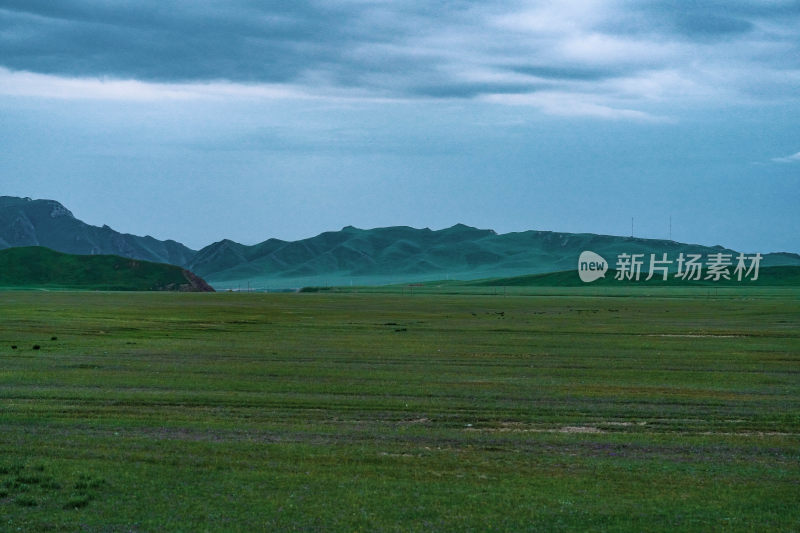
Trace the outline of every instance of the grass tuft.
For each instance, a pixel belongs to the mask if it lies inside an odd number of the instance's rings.
[[[28,495],[24,495],[16,498],[14,501],[15,504],[21,507],[36,507],[39,503],[36,498]]]
[[[72,510],[81,509],[87,507],[91,501],[92,497],[86,494],[82,494],[71,497],[63,506],[63,509],[68,510]]]

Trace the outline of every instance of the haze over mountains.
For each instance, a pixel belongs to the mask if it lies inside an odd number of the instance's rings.
[[[591,250],[611,260],[621,253],[667,253],[674,258],[681,252],[705,254],[719,252],[737,253],[730,249],[680,243],[674,241],[600,235],[531,231],[502,234],[459,224],[442,230],[418,229],[405,226],[369,229],[359,229],[351,226],[298,241],[272,239],[250,246],[223,239],[196,252],[177,242],[118,233],[107,226],[100,228],[83,223],[57,201],[0,197],[0,248],[23,246],[42,246],[73,254],[112,254],[181,266],[204,278],[219,289],[246,283],[272,288],[283,288],[316,285],[374,284],[451,278],[464,280],[574,270],[578,255],[584,250]],[[800,255],[789,253],[764,254],[761,266],[800,265]]]

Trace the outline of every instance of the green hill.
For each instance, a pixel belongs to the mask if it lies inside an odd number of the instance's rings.
[[[0,251],[0,287],[11,288],[51,288],[101,290],[178,291],[195,292],[209,292],[213,290],[205,281],[188,271],[176,266],[108,255],[74,255],[61,253],[42,247],[18,247]]]
[[[735,279],[714,281],[701,279],[696,281],[677,279],[671,276],[666,280],[656,277],[648,281],[643,276],[641,280],[615,280],[616,270],[609,270],[604,277],[589,283],[585,283],[581,281],[576,270],[500,278],[486,279],[464,282],[464,285],[473,286],[496,287],[569,287],[592,286],[698,286],[719,287],[742,286],[800,286],[800,266],[774,266],[760,268],[758,278],[754,281],[747,279],[740,281]]]

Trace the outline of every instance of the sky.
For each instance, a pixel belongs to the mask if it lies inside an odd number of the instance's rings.
[[[631,235],[703,244],[719,244],[745,252],[800,251],[800,0],[478,0],[225,0],[0,0],[0,195],[57,199],[83,221],[128,233],[174,239],[196,249],[225,238],[250,245],[274,237],[292,241],[351,225],[363,228],[403,225],[439,229],[458,223],[505,232],[535,230]]]

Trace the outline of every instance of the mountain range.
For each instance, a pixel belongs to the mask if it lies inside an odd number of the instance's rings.
[[[9,197],[0,197],[0,249],[19,246],[42,246],[74,254],[111,254],[181,266],[204,278],[217,288],[228,288],[250,284],[257,287],[280,288],[314,285],[380,284],[450,278],[468,280],[574,270],[581,251],[591,250],[612,261],[620,253],[666,254],[673,259],[680,253],[738,253],[725,247],[681,243],[677,241],[601,235],[530,231],[501,234],[460,224],[441,230],[421,229],[405,226],[365,229],[350,226],[297,241],[270,239],[255,245],[246,245],[223,239],[196,252],[177,242],[119,233],[106,226],[99,228],[76,219],[69,210],[56,201]],[[760,266],[800,265],[800,255],[791,253],[765,253]]]
[[[736,255],[736,251],[719,246],[712,247],[680,243],[675,241],[599,235],[533,231],[502,234],[459,224],[439,231],[402,227],[360,229],[349,226],[335,232],[327,232],[311,238],[292,242],[271,239],[250,247],[226,240],[204,247],[190,261],[188,268],[221,287],[231,287],[246,281],[273,286],[376,284],[443,279],[471,279],[505,277],[576,269],[578,257],[583,250],[591,250],[613,261],[619,253],[666,254],[674,259],[681,253],[705,254],[722,252]],[[798,254],[764,254],[760,266],[800,265]]]

